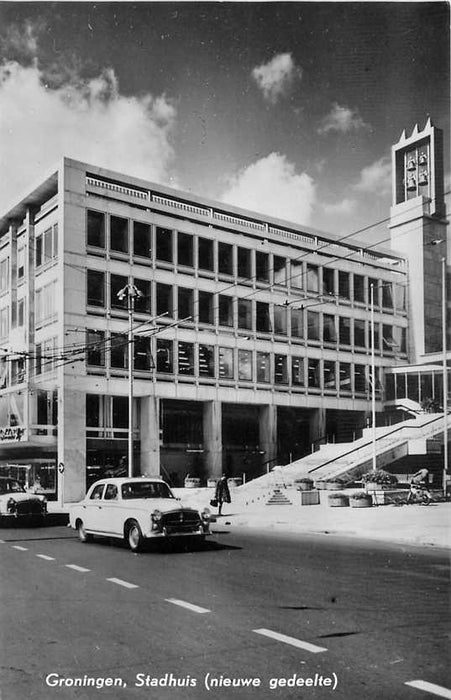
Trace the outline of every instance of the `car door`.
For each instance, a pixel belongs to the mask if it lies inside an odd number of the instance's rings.
[[[119,495],[118,486],[114,483],[107,483],[101,499],[99,502],[99,506],[97,526],[101,533],[115,535],[122,535],[123,530],[121,510],[119,506]]]
[[[86,529],[98,532],[101,521],[102,509],[102,505],[103,501],[102,498],[105,487],[105,483],[100,483],[95,486],[87,499],[83,502],[82,509],[82,517]]]

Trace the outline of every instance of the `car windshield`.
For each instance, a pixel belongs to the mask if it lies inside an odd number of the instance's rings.
[[[128,483],[122,485],[121,490],[123,499],[136,499],[159,498],[174,498],[174,496],[167,485],[166,483],[143,481],[137,481]]]
[[[23,492],[25,491],[21,484],[15,480],[9,479],[0,479],[0,494],[5,494],[15,492]]]

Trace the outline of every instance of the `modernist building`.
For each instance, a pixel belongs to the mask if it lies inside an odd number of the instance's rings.
[[[128,329],[130,317],[121,290],[132,283],[139,292],[133,313],[134,395],[134,448],[136,473],[159,474],[179,483],[185,475],[245,475],[248,479],[309,452],[320,440],[351,440],[368,421],[372,380],[374,375],[378,413],[383,409],[385,372],[419,361],[421,354],[441,347],[422,348],[419,336],[433,338],[426,325],[440,309],[433,257],[422,270],[423,326],[418,335],[416,322],[420,277],[409,277],[410,248],[399,246],[400,230],[415,220],[416,254],[420,251],[424,219],[443,224],[443,209],[431,208],[444,194],[420,189],[413,198],[395,188],[392,234],[400,254],[356,245],[309,229],[65,158],[53,172],[0,218],[0,464],[32,464],[48,491],[64,490],[64,500],[76,500],[84,493],[86,480],[107,470],[125,468],[128,432]],[[404,180],[403,166],[396,161],[395,173]],[[440,256],[436,245],[427,254]],[[427,149],[429,161],[436,147]],[[427,232],[437,236],[435,224]]]

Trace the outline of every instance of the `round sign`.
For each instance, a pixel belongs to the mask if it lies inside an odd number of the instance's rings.
[[[58,466],[58,469],[59,473],[63,474],[65,469],[64,465],[61,461]]]

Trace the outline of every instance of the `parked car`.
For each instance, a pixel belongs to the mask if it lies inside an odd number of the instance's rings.
[[[81,542],[88,542],[96,535],[123,539],[134,552],[139,551],[147,541],[158,538],[163,539],[185,537],[187,536],[202,540],[209,534],[210,512],[207,507],[201,512],[196,509],[184,506],[174,495],[167,483],[157,478],[137,477],[135,478],[108,478],[100,480],[90,487],[84,499],[70,508],[70,526],[77,530]]]
[[[28,492],[17,480],[6,477],[0,477],[0,521],[4,524],[28,520],[40,523],[44,520],[47,512],[47,504],[45,496]]]

